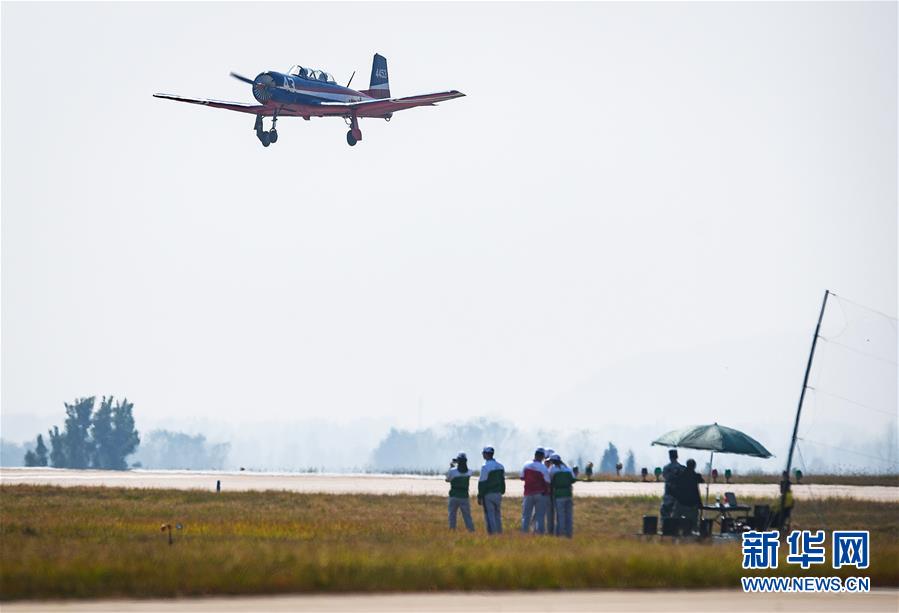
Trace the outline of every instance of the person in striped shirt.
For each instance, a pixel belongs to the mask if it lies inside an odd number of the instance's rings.
[[[544,464],[545,450],[540,446],[535,452],[533,461],[526,463],[522,469],[520,478],[524,483],[524,493],[522,507],[522,516],[521,531],[526,534],[529,530],[531,521],[533,517],[536,534],[545,534],[545,518],[548,499],[550,480],[549,471]]]
[[[463,452],[459,452],[457,456],[453,459],[445,480],[450,483],[448,507],[448,513],[449,529],[456,530],[457,513],[460,511],[466,528],[469,532],[475,532],[470,509],[469,484],[471,473],[467,465],[467,455]]]
[[[486,446],[481,453],[485,461],[481,469],[478,484],[478,504],[483,506],[486,526],[488,534],[502,534],[501,505],[502,497],[505,492],[505,474],[503,465],[494,459],[494,447]]]
[[[550,469],[551,487],[555,503],[555,526],[554,535],[559,536],[564,536],[571,538],[573,534],[573,490],[572,486],[575,481],[573,473],[569,467],[562,462],[561,457],[557,454],[553,454],[550,459],[552,465]]]

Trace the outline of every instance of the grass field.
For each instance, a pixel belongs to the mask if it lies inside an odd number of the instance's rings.
[[[477,533],[449,533],[445,527],[445,498],[418,496],[313,495],[281,492],[216,493],[195,491],[82,488],[14,485],[0,487],[0,598],[10,599],[126,596],[130,597],[307,592],[578,588],[664,588],[738,587],[742,570],[739,544],[649,542],[636,536],[643,513],[656,513],[658,501],[646,498],[575,499],[575,540],[527,536],[516,532],[521,499],[505,499],[503,509],[506,534],[487,538],[479,508],[473,504]],[[872,586],[899,586],[899,505],[841,499],[799,504],[794,513],[794,528],[869,529],[873,535],[871,568],[842,574],[871,576]],[[171,547],[160,528],[163,523],[182,524]],[[804,572],[782,561],[777,576]],[[829,563],[806,574],[834,575]]]

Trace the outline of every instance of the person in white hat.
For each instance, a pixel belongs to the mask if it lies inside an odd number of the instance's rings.
[[[446,481],[450,483],[448,506],[448,514],[449,528],[454,531],[456,527],[457,512],[461,512],[466,529],[470,532],[474,532],[474,525],[472,519],[470,505],[469,484],[471,473],[467,465],[467,457],[464,452],[460,452],[452,461],[449,470],[446,474]]]
[[[575,480],[572,470],[562,462],[561,457],[557,454],[553,454],[550,458],[552,466],[550,470],[552,488],[555,507],[555,526],[554,535],[559,536],[564,536],[571,538],[573,534],[573,497],[572,486]]]
[[[554,498],[551,486],[550,489],[546,506],[546,524],[548,533],[553,535],[555,524],[555,498]],[[557,453],[553,448],[546,447],[544,464],[548,471],[550,471],[552,466],[551,457]]]
[[[483,506],[486,526],[488,534],[502,534],[501,505],[502,497],[505,492],[505,474],[503,465],[494,459],[494,447],[486,446],[481,453],[485,461],[481,469],[478,484],[478,504]]]
[[[535,451],[533,460],[523,466],[520,478],[524,483],[524,492],[522,506],[522,516],[521,529],[522,533],[528,533],[532,517],[536,534],[545,534],[545,519],[547,503],[549,499],[550,474],[543,462],[545,457],[545,450],[539,446]]]

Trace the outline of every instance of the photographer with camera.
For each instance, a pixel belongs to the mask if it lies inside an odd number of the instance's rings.
[[[456,530],[456,519],[457,511],[460,511],[467,530],[472,533],[474,529],[470,507],[469,484],[471,474],[467,465],[467,455],[463,452],[459,452],[457,456],[451,460],[450,468],[446,475],[446,480],[451,486],[449,493],[448,510],[449,529]]]

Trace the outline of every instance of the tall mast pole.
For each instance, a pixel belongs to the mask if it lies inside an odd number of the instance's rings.
[[[787,481],[790,481],[790,471],[797,438],[800,417],[806,391],[808,388],[808,382],[821,326],[826,307],[827,301],[830,294],[829,290],[825,290],[825,292],[814,335],[803,380],[803,383],[797,408],[796,415],[789,450],[785,472]],[[780,508],[783,516],[786,494],[785,490],[781,495]]]

